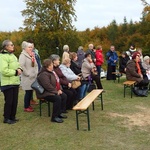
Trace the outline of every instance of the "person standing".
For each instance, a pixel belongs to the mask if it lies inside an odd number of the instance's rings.
[[[5,103],[4,106],[4,112],[3,117],[4,115],[4,119],[3,123],[13,124],[19,121],[16,117],[17,108],[18,102],[18,97],[20,81],[19,75],[21,75],[22,71],[17,58],[14,54],[14,46],[11,40],[4,40],[2,44],[2,50],[0,54],[0,65],[1,83],[1,91],[3,92],[4,96]]]
[[[81,69],[82,63],[83,61],[85,57],[84,58],[85,53],[82,46],[79,46],[78,50],[77,51],[77,59],[78,57],[77,61]]]
[[[86,53],[87,54],[91,54],[91,57],[94,64],[96,62],[95,53],[94,45],[93,44],[89,44],[88,48],[89,48]]]
[[[34,41],[31,39],[30,38],[27,42],[31,43],[33,46],[33,50],[32,50],[35,56],[36,61],[38,65],[38,72],[39,72],[42,66],[41,63],[39,52],[35,47]],[[33,93],[30,101],[31,106],[32,105],[38,105],[38,102],[33,99]]]
[[[115,51],[115,46],[111,45],[110,48],[110,50],[106,53],[107,65],[107,80],[116,80],[116,75],[114,74],[112,74],[112,72],[116,72],[116,65],[118,60],[118,56],[116,52]]]
[[[63,52],[64,50],[62,57],[62,63],[65,59],[69,59],[69,46],[68,45],[64,45],[63,48]]]
[[[19,57],[19,62],[23,70],[23,72],[21,76],[21,85],[23,90],[25,90],[24,101],[24,111],[27,112],[32,112],[34,111],[32,107],[30,105],[30,101],[32,97],[33,92],[33,88],[32,90],[31,85],[35,80],[37,76],[38,72],[38,65],[36,61],[35,56],[32,50],[33,50],[33,46],[32,44],[25,41],[23,41],[22,44],[22,51]]]
[[[95,58],[96,56],[96,64],[95,62],[97,70],[99,77],[101,73],[101,67],[104,62],[104,60],[102,52],[102,46],[100,45],[98,45],[96,49]]]

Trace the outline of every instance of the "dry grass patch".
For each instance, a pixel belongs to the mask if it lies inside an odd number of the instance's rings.
[[[122,123],[127,127],[131,128],[135,126],[141,127],[139,128],[141,129],[145,129],[142,127],[146,127],[150,126],[150,110],[148,108],[140,106],[136,106],[134,107],[138,109],[138,112],[137,112],[133,114],[125,114],[113,113],[109,113],[108,115],[115,118],[118,117],[124,118],[124,121]]]

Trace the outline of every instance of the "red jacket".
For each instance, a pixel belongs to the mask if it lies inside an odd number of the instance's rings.
[[[104,62],[103,53],[102,55],[102,50],[96,50],[95,55],[96,61],[95,65],[96,63],[96,66],[101,66]]]

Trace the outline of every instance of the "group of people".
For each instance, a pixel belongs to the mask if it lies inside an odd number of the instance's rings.
[[[126,76],[127,80],[136,81],[136,86],[135,84],[136,89],[140,90],[140,94],[136,92],[135,93],[135,89],[133,89],[134,93],[139,96],[147,96],[148,87],[150,78],[150,57],[148,56],[143,57],[141,48],[135,48],[135,45],[131,45],[128,51],[124,52],[123,51],[119,59],[118,56],[114,49],[116,48],[113,46],[111,46],[109,51],[108,51],[106,55],[107,57],[107,80],[115,80],[116,76],[115,74],[112,74],[112,72],[116,72],[116,69],[117,61],[119,61],[119,71],[122,75],[122,73],[126,74]],[[144,92],[141,91],[143,90]]]
[[[99,58],[102,57],[102,50],[101,46],[98,46],[96,51],[97,55],[95,55],[95,51],[93,54],[93,46],[91,43],[89,46],[89,50],[85,53],[82,46],[79,47],[77,53],[69,51],[69,46],[64,44],[63,50],[62,61],[60,64],[60,56],[55,54],[50,55],[41,65],[40,57],[38,51],[34,46],[34,42],[32,40],[24,41],[21,43],[22,50],[18,60],[14,53],[14,44],[9,40],[5,40],[2,44],[2,49],[0,53],[0,59],[1,91],[3,92],[5,101],[4,106],[4,118],[3,123],[13,124],[20,120],[16,118],[18,100],[19,86],[25,91],[24,98],[24,112],[33,112],[34,110],[31,105],[31,101],[33,98],[33,90],[30,85],[37,79],[40,84],[44,89],[44,92],[41,94],[36,91],[35,90],[37,98],[42,98],[53,103],[53,111],[51,119],[52,122],[63,123],[61,122],[68,117],[64,114],[69,112],[67,110],[72,109],[75,104],[83,98],[84,98],[91,83],[91,82],[95,81],[98,89],[103,89],[100,78],[99,72],[103,59]],[[72,88],[72,81],[78,81],[81,83],[76,89]],[[94,59],[97,57],[98,59]]]

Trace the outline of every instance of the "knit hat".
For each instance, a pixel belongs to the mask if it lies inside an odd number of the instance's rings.
[[[148,59],[150,59],[150,57],[148,56],[146,56],[142,59],[145,61]]]
[[[132,56],[132,59],[135,59],[137,55],[138,56],[140,57],[140,53],[138,52],[134,52]]]

